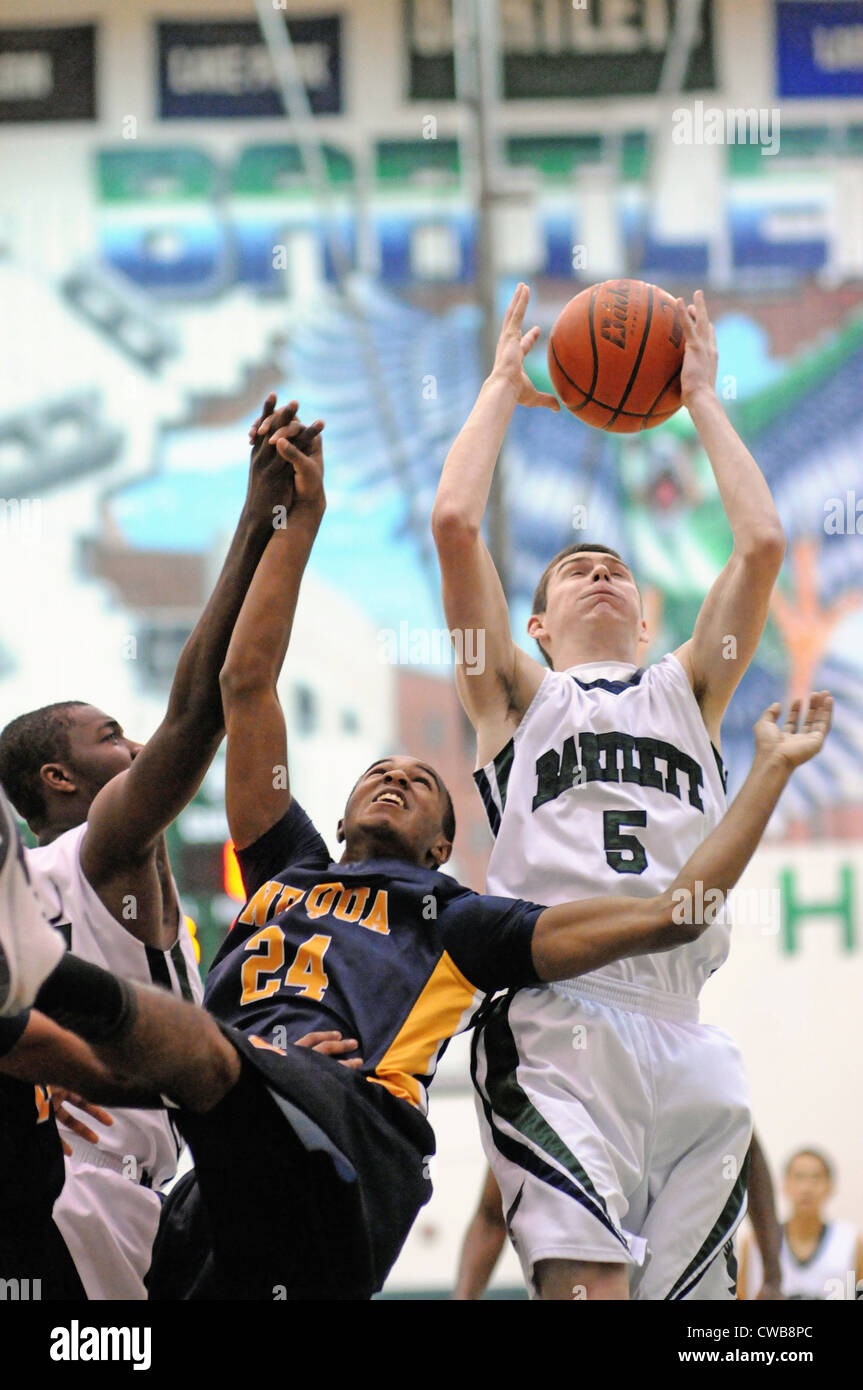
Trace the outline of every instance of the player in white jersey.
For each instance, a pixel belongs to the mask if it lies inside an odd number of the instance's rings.
[[[715,393],[716,346],[702,294],[681,314],[686,338],[681,390],[714,470],[735,543],[729,560],[706,597],[690,641],[645,671],[638,663],[649,635],[630,568],[607,546],[582,542],[556,555],[541,578],[528,627],[550,670],[524,653],[512,638],[506,598],[480,531],[495,462],[515,405],[558,407],[554,398],[535,391],[522,365],[539,331],[522,332],[529,291],[520,284],[506,314],[493,369],[445,464],[432,518],[449,629],[484,631],[485,665],[456,666],[459,694],[478,734],[478,781],[496,838],[488,870],[488,890],[554,901],[603,892],[639,896],[660,891],[724,812],[724,780],[719,751],[721,717],[760,640],[785,544],[766,482],[725,415]],[[739,1053],[728,1037],[697,1022],[699,987],[727,955],[729,925],[721,912],[696,944],[666,954],[628,960],[560,986],[521,991],[496,1005],[474,1043],[474,1069],[484,1146],[502,1191],[508,1227],[532,1290],[544,1298],[707,1298],[732,1296],[733,1282],[721,1257],[745,1210],[745,1162],[751,1135],[748,1087]]]
[[[179,905],[162,833],[195,794],[224,734],[219,674],[244,596],[281,512],[292,501],[292,474],[266,436],[254,438],[247,498],[217,585],[178,662],[165,719],[144,747],[127,738],[118,722],[90,704],[74,701],[51,705],[13,720],[0,735],[0,783],[37,838],[39,848],[27,851],[31,880],[50,921],[64,931],[76,955],[139,982],[160,984],[193,1003],[203,996],[192,941]],[[89,1298],[141,1299],[161,1208],[158,1189],[175,1171],[180,1146],[167,1112],[156,1110],[115,1110],[96,1151],[71,1134],[67,1181],[53,1212]],[[295,401],[277,413],[279,423],[288,425],[298,409]],[[261,418],[274,416],[275,396],[269,396]]]
[[[833,1192],[833,1165],[820,1151],[806,1148],[795,1151],[785,1167],[784,1194],[790,1208],[789,1216],[783,1227],[779,1257],[781,1292],[786,1299],[824,1300],[852,1300],[863,1296],[863,1238],[851,1221],[826,1219],[824,1209]],[[748,1238],[743,1245],[740,1264],[740,1298],[755,1299],[762,1285],[762,1263],[758,1246]]]

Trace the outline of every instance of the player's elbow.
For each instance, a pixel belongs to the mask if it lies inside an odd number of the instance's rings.
[[[754,573],[767,573],[774,575],[779,572],[785,555],[786,545],[786,537],[778,517],[760,526],[749,536],[744,544],[736,546],[747,569]]]
[[[436,504],[432,512],[431,525],[434,541],[439,552],[456,551],[475,545],[480,533],[479,524],[450,503]]]
[[[661,946],[670,949],[697,941],[713,920],[712,915],[704,910],[704,903],[686,887],[665,891],[653,901],[654,926],[661,938]]]
[[[226,708],[231,705],[269,691],[273,685],[273,673],[269,663],[258,658],[252,653],[241,661],[229,657],[219,674],[219,680],[223,703]]]

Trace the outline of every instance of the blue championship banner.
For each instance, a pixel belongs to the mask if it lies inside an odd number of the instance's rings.
[[[272,117],[284,114],[270,56],[256,21],[171,22],[158,23],[159,116],[166,119],[199,118]],[[313,114],[339,113],[342,108],[341,81],[341,22],[338,16],[286,20]]]
[[[776,10],[777,64],[777,96],[782,97],[824,97],[863,96],[863,4],[858,0],[834,0],[830,3],[813,3],[808,0],[779,0]]]
[[[0,122],[91,121],[96,118],[95,77],[95,25],[53,27],[20,27],[0,29]]]

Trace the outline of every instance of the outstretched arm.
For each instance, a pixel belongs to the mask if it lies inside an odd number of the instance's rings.
[[[291,472],[268,437],[262,437],[253,449],[246,501],[217,584],[180,657],[164,721],[127,770],[111,780],[97,795],[90,809],[81,855],[85,875],[97,891],[128,866],[145,860],[161,834],[195,794],[224,733],[219,677],[232,631],[249,584],[273,530],[279,507],[291,504]],[[280,424],[292,421],[298,405],[294,401],[278,414]],[[276,397],[270,395],[264,405],[265,414],[272,415]]]
[[[754,851],[794,767],[812,758],[820,750],[830,725],[832,698],[824,692],[811,696],[807,714],[798,731],[802,702],[794,701],[783,729],[777,725],[779,705],[770,706],[755,727],[756,751],[749,775],[725,816],[685,864],[668,890],[654,898],[642,899],[623,897],[591,898],[546,909],[537,919],[532,946],[534,966],[542,980],[563,979],[590,971],[630,955],[667,950],[694,940],[714,921],[728,891],[736,884]],[[699,918],[694,904],[704,904]]]
[[[228,740],[226,771],[226,809],[232,840],[241,849],[253,843],[285,814],[291,801],[287,770],[287,747],[285,723],[277,692],[277,682],[289,641],[302,577],[325,509],[320,421],[305,429],[296,421],[275,431],[271,439],[281,458],[294,472],[294,499],[283,526],[272,534],[240,611],[220,678]]]
[[[538,327],[523,333],[523,321],[530,294],[527,285],[519,284],[504,319],[493,368],[467,420],[447,455],[432,514],[432,529],[440,563],[445,614],[450,631],[483,633],[484,661],[473,666],[456,665],[456,681],[460,699],[478,734],[480,763],[484,763],[505,744],[530,703],[543,676],[543,667],[520,649],[513,640],[507,603],[495,566],[480,533],[496,462],[516,404],[560,409],[555,396],[536,391],[523,369],[524,357],[537,341]]]
[[[733,537],[733,553],[706,596],[695,625],[692,638],[675,652],[689,677],[711,739],[718,745],[722,716],[754,654],[766,623],[771,594],[784,557],[785,539],[780,519],[766,482],[756,462],[732,426],[715,392],[717,361],[715,333],[709,319],[703,293],[697,290],[689,310],[678,300],[686,342],[681,379],[682,395],[714,472]]]

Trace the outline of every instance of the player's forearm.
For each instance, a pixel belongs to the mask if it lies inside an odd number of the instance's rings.
[[[755,1134],[753,1134],[750,1149],[750,1163],[748,1187],[748,1213],[758,1246],[763,1268],[763,1283],[781,1287],[780,1259],[781,1243],[781,1229],[777,1218],[773,1185],[765,1157]]]
[[[668,891],[647,900],[624,897],[591,898],[546,909],[537,920],[532,944],[533,964],[542,980],[555,980],[597,969],[627,956],[667,950],[694,940],[712,923],[726,893],[734,886],[748,863],[789,778],[791,769],[780,756],[757,754],[743,787],[721,822],[686,863]]]
[[[464,1240],[453,1299],[457,1301],[474,1301],[480,1299],[485,1291],[504,1246],[506,1234],[504,1225],[490,1225],[479,1212],[470,1224]]]
[[[781,563],[785,542],[781,521],[770,491],[757,463],[733,427],[714,390],[703,385],[687,399],[686,403],[716,477],[721,500],[733,534],[735,550],[754,559]]]
[[[195,743],[200,744],[222,733],[223,719],[219,680],[233,630],[258,564],[273,533],[271,524],[254,516],[244,508],[215,587],[199,620],[183,649],[173,681],[166,718],[169,722],[182,721],[195,731]]]
[[[719,904],[719,898],[736,884],[756,848],[791,774],[791,766],[779,755],[757,752],[743,785],[720,823],[690,857],[668,890],[673,900],[675,912],[696,900],[704,904],[703,894],[709,891],[715,895],[706,910],[713,908],[711,921]]]
[[[288,516],[286,526],[273,532],[250,585],[234,627],[221,673],[222,694],[224,699],[258,690],[275,688],[290,638],[302,579],[320,523],[321,515]]]
[[[448,453],[441,476],[432,515],[432,529],[439,546],[453,530],[479,531],[484,516],[496,462],[518,398],[518,391],[511,382],[493,373],[484,382],[474,407]]]

